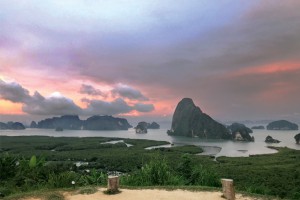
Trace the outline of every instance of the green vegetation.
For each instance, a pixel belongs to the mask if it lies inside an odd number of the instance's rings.
[[[252,193],[277,196],[281,198],[300,199],[300,151],[286,148],[277,148],[278,153],[270,155],[259,155],[243,158],[232,158],[224,157],[218,158],[219,163],[216,167],[216,169],[222,177],[233,178],[236,184],[237,190],[245,191]]]
[[[57,188],[62,189],[77,189],[83,186],[82,193],[94,193],[94,186],[105,186],[107,182],[107,172],[118,171],[125,173],[120,179],[122,187],[143,187],[148,186],[171,187],[207,187],[220,188],[220,178],[233,178],[238,191],[291,199],[300,199],[300,151],[280,147],[278,154],[268,155],[260,155],[242,158],[219,157],[215,162],[210,156],[197,156],[203,150],[196,146],[183,146],[145,150],[146,147],[167,144],[167,142],[144,140],[123,139],[124,143],[109,144],[104,142],[122,139],[97,137],[93,138],[72,138],[68,137],[58,138],[41,136],[19,137],[0,136],[0,195],[8,199],[18,193],[43,190],[50,191]],[[56,199],[62,198],[53,194],[51,198]],[[128,148],[125,143],[131,144]],[[81,167],[77,164],[81,162]]]
[[[78,193],[81,194],[93,194],[97,192],[97,189],[94,187],[84,187],[86,188],[81,188]]]

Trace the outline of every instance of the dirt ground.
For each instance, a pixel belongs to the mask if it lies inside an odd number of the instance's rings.
[[[107,195],[102,192],[106,190],[103,188],[99,188],[97,193],[92,194],[88,195],[78,194],[67,193],[63,193],[66,200],[123,200],[225,200],[220,196],[222,196],[222,192],[200,191],[196,191],[176,190],[170,191],[154,189],[145,189],[137,190],[121,189],[121,193],[113,195]],[[237,194],[236,196],[236,200],[257,200],[257,198],[247,197]],[[38,198],[28,198],[27,200],[41,200]]]

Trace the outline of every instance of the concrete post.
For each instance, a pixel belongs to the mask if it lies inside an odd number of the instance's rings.
[[[113,192],[117,192],[119,188],[119,177],[117,176],[108,176],[108,186],[107,190]]]
[[[235,192],[234,188],[233,181],[232,179],[221,179],[223,192],[224,197],[228,200],[235,200]]]

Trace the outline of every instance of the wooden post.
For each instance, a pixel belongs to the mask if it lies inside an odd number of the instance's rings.
[[[224,197],[229,200],[235,200],[235,192],[234,188],[233,181],[232,179],[221,179],[223,192]]]
[[[113,192],[117,192],[119,187],[119,177],[117,176],[108,176],[108,186],[107,190]]]

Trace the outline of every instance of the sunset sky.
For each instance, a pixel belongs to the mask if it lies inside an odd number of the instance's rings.
[[[87,0],[26,0],[0,0],[0,121],[16,120],[23,121],[37,120],[67,114],[76,114],[84,118],[93,115],[111,115],[134,119],[163,121],[171,120],[176,104],[184,97],[190,97],[205,112],[220,121],[239,120],[288,119],[300,122],[300,0],[255,0],[247,1],[225,0],[106,0],[99,1]]]

